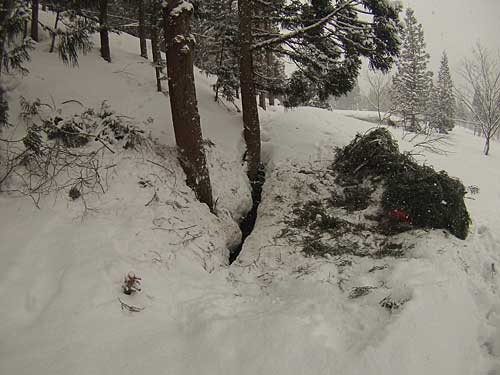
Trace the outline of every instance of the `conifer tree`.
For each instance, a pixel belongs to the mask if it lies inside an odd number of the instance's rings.
[[[455,97],[453,92],[454,88],[446,52],[443,52],[438,78],[434,89],[433,98],[433,103],[435,116],[433,116],[432,125],[437,128],[441,132],[447,132],[452,130],[454,126],[454,122],[456,107]]]
[[[220,96],[232,103],[236,97],[239,86],[238,74],[239,70],[238,51],[239,47],[238,43],[238,23],[237,4],[236,0],[206,0],[197,2],[196,11],[193,25],[193,29],[197,36],[197,48],[195,51],[195,65],[205,73],[215,75],[217,78],[214,88],[215,94],[215,100],[218,101]]]
[[[422,25],[418,23],[413,10],[408,8],[406,12],[402,33],[402,44],[400,58],[397,64],[397,73],[394,78],[393,102],[395,106],[394,110],[402,116],[405,127],[410,130],[415,131],[421,130],[421,122],[426,119],[428,102],[430,91],[430,87],[432,80],[432,74],[427,68],[428,62],[430,57],[425,48],[424,34]]]
[[[26,74],[28,73],[24,63],[30,60],[30,52],[33,47],[32,38],[23,38],[26,23],[32,19],[33,14],[30,9],[31,0],[4,0],[0,12],[0,78],[3,72]],[[51,0],[51,9],[60,12],[64,12],[65,26],[64,30],[45,25],[38,20],[37,24],[52,35],[54,39],[58,38],[57,48],[59,55],[63,62],[74,66],[78,64],[78,52],[87,53],[92,47],[91,34],[96,30],[93,22],[79,16],[77,11],[79,4],[79,0]],[[8,106],[4,97],[5,89],[0,86],[0,126],[7,124],[7,114]]]
[[[28,38],[19,38],[23,33],[25,24],[29,21],[30,17],[29,12],[29,3],[25,0],[4,0],[0,9],[0,79],[4,72],[18,72],[22,74],[29,73],[23,64],[30,59],[29,53],[32,48],[32,40]],[[8,122],[8,103],[5,97],[5,88],[0,84],[0,131]]]
[[[353,88],[361,67],[361,56],[367,57],[372,67],[381,70],[388,70],[399,51],[398,29],[399,25],[399,7],[388,0],[328,0],[298,1],[276,0],[271,2],[252,0],[239,0],[240,42],[240,81],[243,111],[244,132],[247,150],[248,177],[252,181],[257,177],[260,160],[260,128],[256,98],[254,54],[261,50],[270,50],[278,55],[286,56],[297,65],[302,74],[301,81],[308,80],[308,86],[317,89],[317,95],[320,100],[325,100],[330,95],[340,95],[349,91]],[[255,26],[263,22],[263,17],[275,23],[276,27],[262,30]],[[367,22],[366,18],[367,14],[372,16]]]
[[[167,45],[167,63],[168,79],[172,117],[176,141],[179,151],[181,165],[186,175],[186,183],[195,193],[199,200],[213,209],[213,200],[209,173],[205,155],[199,114],[198,110],[194,77],[192,56],[194,47],[194,39],[191,33],[191,19],[193,11],[193,5],[185,0],[169,0],[163,9],[165,38]]]

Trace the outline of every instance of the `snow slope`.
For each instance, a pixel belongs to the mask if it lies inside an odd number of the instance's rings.
[[[461,242],[439,231],[404,234],[401,240],[414,246],[404,258],[355,259],[351,265],[341,264],[342,259],[315,259],[302,257],[295,248],[275,240],[291,204],[313,194],[301,188],[315,181],[297,171],[320,169],[332,161],[334,147],[347,144],[357,132],[364,132],[374,126],[341,113],[309,108],[261,112],[264,160],[269,168],[256,228],[247,241],[237,262],[227,266],[228,247],[237,240],[233,221],[250,208],[249,188],[241,162],[242,144],[240,115],[214,102],[208,77],[196,75],[203,134],[215,144],[209,148],[210,170],[220,213],[219,219],[197,201],[185,185],[173,148],[167,148],[163,157],[123,151],[108,157],[119,165],[109,176],[109,193],[88,201],[93,210],[83,216],[84,207],[63,196],[46,198],[37,210],[30,201],[0,193],[0,374],[213,374],[500,374],[500,316],[498,267],[500,242],[498,211],[500,200],[500,153],[493,148],[490,158],[481,156],[482,141],[459,128],[452,133],[447,156],[422,152],[422,160],[461,178],[465,185],[477,185],[481,192],[466,201],[474,221],[469,239]],[[97,50],[81,58],[79,70],[62,66],[42,41],[34,53],[28,77],[10,80],[12,113],[19,111],[18,96],[58,103],[72,98],[95,108],[105,99],[117,111],[141,123],[152,117],[148,130],[163,143],[173,146],[168,97],[155,91],[153,68],[138,54],[138,40],[126,35],[112,37],[113,64],[108,64],[98,57]],[[141,293],[129,297],[120,292],[124,275],[132,270],[143,279]],[[378,304],[387,295],[410,300],[398,311],[389,312]],[[348,298],[351,289],[358,286],[374,286],[373,292],[358,299]],[[145,309],[135,314],[122,309],[120,301]],[[412,149],[412,143],[395,131],[403,149]],[[147,178],[152,184],[144,189],[137,182]],[[146,206],[156,190],[159,199]],[[23,131],[21,126],[10,131],[14,135]],[[326,188],[320,187],[317,194],[326,194]],[[64,110],[80,110],[72,105]]]

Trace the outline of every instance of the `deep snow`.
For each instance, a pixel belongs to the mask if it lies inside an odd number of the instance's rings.
[[[279,106],[261,114],[264,161],[267,165],[267,177],[256,228],[246,242],[238,261],[227,267],[228,248],[239,240],[235,222],[250,208],[250,190],[240,161],[243,151],[241,115],[214,102],[209,78],[197,73],[197,89],[204,136],[215,144],[209,148],[209,165],[220,217],[213,216],[185,185],[173,149],[168,148],[164,157],[123,151],[108,157],[119,164],[110,177],[110,192],[88,202],[95,210],[82,217],[83,205],[64,196],[46,198],[37,210],[31,201],[0,193],[0,374],[207,374],[500,374],[500,314],[498,270],[500,241],[498,210],[500,202],[500,155],[494,144],[491,157],[481,156],[482,141],[459,127],[450,136],[447,156],[422,152],[421,160],[461,178],[466,186],[477,185],[481,192],[466,199],[473,221],[471,235],[464,242],[437,231],[401,235],[404,242],[415,246],[402,259],[353,259],[350,266],[337,259],[305,259],[297,249],[275,238],[291,205],[313,194],[302,188],[315,181],[297,171],[323,168],[332,161],[334,147],[347,144],[357,132],[364,132],[374,125],[349,117],[353,113],[304,108],[283,112]],[[139,56],[137,39],[125,34],[111,37],[113,64],[104,63],[96,50],[80,59],[80,69],[65,68],[42,41],[33,54],[29,77],[9,79],[12,120],[19,111],[18,96],[57,103],[76,98],[89,107],[97,107],[106,99],[114,110],[142,122],[154,118],[148,129],[163,144],[174,146],[167,96],[155,92],[154,69]],[[121,291],[123,276],[131,270],[143,279],[142,292],[127,298]],[[389,312],[378,304],[387,295],[410,299],[400,310]],[[351,300],[348,293],[356,286],[374,286],[372,294]],[[118,299],[145,309],[134,314],[123,310]],[[398,131],[393,131],[403,149],[412,150],[412,143]],[[148,178],[154,187],[142,188],[137,181]],[[156,188],[159,200],[147,206]],[[21,126],[6,133],[16,135],[23,131]],[[374,266],[384,267],[377,272],[368,272]],[[317,194],[326,194],[326,188],[321,186]]]

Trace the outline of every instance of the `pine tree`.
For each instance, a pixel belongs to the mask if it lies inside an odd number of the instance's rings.
[[[241,62],[240,63],[240,76],[243,110],[244,132],[247,149],[248,175],[251,181],[257,176],[260,160],[260,127],[256,99],[254,54],[262,50],[273,51],[276,55],[288,57],[303,74],[301,80],[308,79],[310,87],[316,89],[319,100],[325,100],[330,95],[340,95],[349,91],[353,88],[361,67],[361,56],[367,57],[371,67],[385,71],[390,67],[399,51],[398,29],[399,25],[399,7],[386,0],[329,0],[297,1],[278,0],[267,2],[255,0],[239,0]],[[264,22],[263,18],[275,23],[275,27],[265,30],[257,29],[255,25]],[[367,22],[366,13],[372,16]],[[263,12],[262,6],[266,7]]]
[[[435,105],[434,115],[432,121],[432,125],[437,128],[441,132],[447,132],[452,130],[454,126],[454,121],[456,109],[456,103],[453,88],[454,87],[448,62],[448,58],[446,52],[443,52],[440,68],[436,85],[435,86],[433,95],[434,99],[433,101]]]
[[[186,176],[186,183],[195,193],[199,200],[213,209],[213,200],[209,174],[204,151],[200,119],[198,111],[194,78],[192,54],[194,46],[194,39],[191,33],[191,19],[193,11],[193,5],[185,0],[168,0],[167,6],[163,8],[165,39],[167,43],[167,64],[171,109],[175,136],[180,155],[180,161]]]
[[[25,26],[33,16],[32,10],[30,10],[31,0],[4,0],[0,12],[0,78],[3,72],[26,74],[29,73],[24,64],[30,59],[30,52],[33,47],[32,38],[22,38],[25,34]],[[65,22],[64,30],[46,25],[38,20],[37,24],[53,36],[54,43],[58,39],[57,48],[59,55],[63,62],[74,66],[78,64],[78,52],[88,53],[92,46],[91,34],[95,31],[95,24],[90,20],[80,17],[81,13],[75,12],[79,5],[79,0],[51,0],[51,9],[56,11]],[[0,126],[7,124],[7,115],[8,105],[4,97],[5,89],[0,86]]]
[[[402,48],[400,58],[397,64],[397,73],[394,79],[393,102],[395,105],[395,111],[401,115],[406,128],[413,131],[417,131],[421,130],[421,122],[426,119],[428,101],[430,93],[430,87],[432,80],[432,73],[428,71],[427,67],[430,55],[425,50],[424,34],[422,25],[418,23],[413,10],[408,7],[406,14],[402,31]]]
[[[86,2],[82,0],[52,0],[48,5],[50,10],[56,13],[55,22],[53,26],[44,24],[43,22],[39,22],[40,26],[51,35],[51,42],[50,53],[57,51],[63,63],[73,66],[78,66],[78,55],[81,53],[85,54],[91,51],[93,44],[92,34],[98,30],[97,25],[97,20],[86,15],[83,6]]]
[[[24,67],[24,63],[30,59],[29,53],[33,46],[31,38],[18,38],[23,34],[25,25],[30,19],[30,14],[28,1],[24,0],[3,0],[0,12],[0,79],[2,76],[3,72],[18,72],[22,74],[27,74],[28,70]],[[5,97],[6,90],[0,83],[0,131],[8,122],[8,103]]]
[[[217,79],[214,85],[215,96],[215,100],[218,101],[220,96],[233,103],[239,89],[239,82],[238,78],[239,70],[239,65],[238,56],[239,52],[238,31],[238,17],[236,0],[204,0],[196,3],[196,11],[193,25],[193,29],[197,36],[197,48],[195,52],[195,65],[207,74],[215,75]]]

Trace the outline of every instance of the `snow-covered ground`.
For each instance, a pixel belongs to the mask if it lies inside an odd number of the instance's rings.
[[[398,238],[410,248],[402,258],[307,258],[278,236],[293,203],[327,192],[319,183],[315,192],[304,188],[317,181],[300,171],[320,170],[332,162],[335,147],[349,143],[357,132],[365,132],[374,125],[353,118],[347,113],[301,107],[287,112],[276,109],[261,113],[264,161],[267,165],[267,178],[255,230],[245,243],[238,261],[228,266],[228,248],[238,240],[234,224],[250,207],[250,192],[241,161],[243,150],[241,115],[213,101],[209,78],[197,73],[197,89],[204,136],[214,143],[209,148],[209,161],[219,218],[198,202],[186,186],[172,148],[168,146],[163,156],[123,151],[107,157],[118,166],[110,173],[108,193],[88,200],[89,207],[96,209],[85,213],[82,202],[73,202],[65,195],[46,197],[36,209],[30,200],[0,193],[0,374],[174,374],[432,374],[441,375],[500,374],[500,311],[498,266],[500,262],[500,152],[494,143],[490,157],[481,156],[482,140],[459,128],[450,135],[445,155],[425,152],[401,133],[393,131],[402,149],[421,153],[419,159],[462,179],[465,185],[478,185],[480,192],[466,200],[473,222],[468,240],[462,242],[440,231],[407,233]],[[126,35],[112,36],[112,65],[99,58],[97,49],[80,59],[80,69],[64,67],[43,41],[34,52],[29,76],[9,80],[12,121],[19,112],[18,96],[58,103],[72,98],[94,108],[106,99],[113,110],[147,124],[152,137],[169,146],[174,146],[168,97],[155,91],[154,70],[138,53],[139,41]],[[142,278],[142,292],[129,297],[122,293],[123,276],[131,271]],[[385,297],[408,301],[399,309],[390,312],[378,303]],[[367,296],[348,298],[354,287],[373,287]],[[144,309],[134,313],[123,309],[120,301]],[[3,135],[22,133],[21,125]],[[69,104],[64,111],[81,110]],[[158,199],[150,202],[156,190]]]

